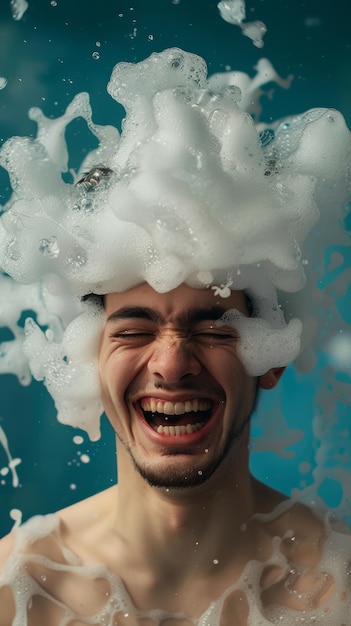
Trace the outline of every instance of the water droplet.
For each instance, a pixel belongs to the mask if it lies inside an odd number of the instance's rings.
[[[43,574],[40,576],[40,579],[45,582],[47,580],[47,576]]]
[[[21,257],[21,251],[20,246],[17,240],[15,239],[11,241],[7,247],[7,254],[9,258],[15,261],[18,261]]]
[[[84,440],[82,436],[78,435],[77,435],[73,437],[73,442],[77,445],[78,445],[82,444]]]
[[[100,59],[100,53],[98,51],[94,51],[92,54],[92,58],[96,60]]]
[[[84,195],[74,204],[73,209],[74,210],[78,211],[83,210],[86,212],[91,212],[93,207],[93,205],[90,199],[89,199]]]
[[[5,77],[0,77],[0,90],[4,88],[5,88],[5,85],[6,87],[8,81],[7,80]]]
[[[38,249],[43,255],[44,256],[51,258],[57,258],[59,254],[60,250],[57,242],[57,238],[56,236],[52,236],[48,239],[42,239],[40,240]]]
[[[79,268],[86,264],[87,260],[87,256],[85,252],[81,247],[77,246],[75,253],[67,258],[66,264],[71,266],[74,268]]]
[[[156,220],[156,224],[159,229],[163,229],[172,232],[186,232],[186,226],[177,216],[171,215],[162,215]]]
[[[13,19],[18,20],[20,20],[27,9],[28,8],[28,4],[27,0],[11,0],[11,5],[12,15]]]
[[[54,339],[54,331],[53,333],[52,329],[47,329],[45,332],[46,339],[50,342],[52,342]]]
[[[175,70],[181,67],[182,65],[183,58],[181,55],[178,57],[173,57],[173,59],[171,55],[171,59],[170,66],[172,70]]]
[[[180,102],[190,103],[193,99],[193,94],[192,90],[186,87],[176,87],[177,88],[174,88],[172,94],[173,92],[174,97]]]
[[[219,562],[219,560],[218,559],[214,559],[213,562],[213,564],[217,565]]]
[[[20,524],[22,520],[22,514],[21,510],[17,509],[13,508],[15,509],[11,509],[9,513],[11,519]]]

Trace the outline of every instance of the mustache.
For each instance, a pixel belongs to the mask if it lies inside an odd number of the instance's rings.
[[[161,391],[175,393],[189,392],[195,395],[200,396],[204,394],[204,390],[206,395],[217,397],[220,401],[225,399],[225,394],[222,388],[218,385],[212,384],[208,381],[201,384],[195,381],[180,382],[172,384],[161,382],[163,381],[154,381],[150,383],[143,384],[134,382],[127,388],[126,397],[130,396],[139,395],[140,393],[152,395],[156,391]]]

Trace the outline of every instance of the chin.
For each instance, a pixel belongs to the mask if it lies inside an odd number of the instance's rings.
[[[193,488],[203,484],[211,478],[227,456],[226,449],[222,454],[211,460],[203,460],[202,463],[194,461],[193,465],[187,464],[184,460],[184,451],[182,452],[183,462],[180,462],[178,450],[176,455],[170,455],[163,457],[162,463],[153,465],[140,463],[132,457],[133,463],[135,468],[139,474],[150,486],[165,489],[175,489],[179,490]],[[179,460],[177,463],[177,456]]]

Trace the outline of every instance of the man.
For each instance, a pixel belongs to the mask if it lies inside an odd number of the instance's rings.
[[[34,111],[39,127],[38,140],[15,139],[4,146],[2,155],[18,193],[0,223],[1,265],[18,282],[43,281],[49,333],[29,322],[24,347],[34,375],[44,381],[55,399],[60,420],[86,429],[94,438],[96,431],[91,409],[100,411],[99,396],[117,437],[118,485],[56,514],[32,519],[1,542],[0,626],[79,626],[91,624],[154,626],[255,626],[267,624],[349,624],[350,600],[347,583],[350,538],[334,531],[316,514],[256,481],[250,474],[248,464],[249,422],[259,389],[275,387],[285,367],[298,353],[301,324],[289,318],[285,322],[275,290],[290,292],[303,288],[304,270],[299,247],[317,216],[315,198],[330,178],[330,156],[315,147],[332,125],[326,112],[296,119],[287,138],[285,125],[276,130],[276,141],[263,147],[252,119],[239,108],[239,89],[208,83],[203,59],[175,49],[156,54],[138,65],[116,65],[109,85],[110,93],[129,110],[120,141],[111,127],[103,130],[93,125],[85,94],[81,94],[54,125]],[[62,182],[63,128],[81,114],[101,144],[86,160],[92,169],[78,174],[76,186]],[[68,308],[57,295],[69,290],[75,295],[100,294],[104,309],[89,301],[87,310],[70,321]],[[343,121],[333,114],[333,132],[344,133]],[[46,176],[33,182],[34,172],[45,166]],[[97,360],[101,390],[94,383]],[[342,150],[349,150],[349,134]],[[28,158],[18,166],[23,152]]]
[[[249,419],[259,388],[274,388],[284,368],[273,368],[257,379],[248,376],[237,354],[238,335],[234,327],[217,324],[225,311],[235,309],[248,316],[247,301],[243,293],[233,291],[228,299],[218,298],[211,289],[198,290],[185,285],[161,295],[145,283],[125,292],[105,295],[106,322],[100,346],[99,365],[103,402],[110,421],[116,433],[119,485],[59,512],[54,522],[49,515],[49,527],[33,520],[31,533],[15,547],[11,535],[0,543],[5,585],[0,591],[1,626],[18,623],[39,625],[77,624],[224,624],[278,623],[278,616],[300,623],[302,617],[331,624],[347,610],[346,589],[341,597],[340,574],[344,565],[339,562],[334,576],[323,560],[326,532],[323,522],[305,507],[285,501],[283,496],[253,479],[248,470]],[[23,592],[19,600],[15,595],[20,588]]]

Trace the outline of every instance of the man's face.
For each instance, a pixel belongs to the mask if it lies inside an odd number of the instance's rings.
[[[236,309],[248,315],[243,292],[234,292],[226,299],[215,296],[212,289],[199,290],[183,285],[165,294],[156,293],[147,283],[125,292],[109,294],[105,297],[106,322],[99,357],[99,367],[105,410],[116,433],[140,474],[151,484],[161,487],[186,487],[205,482],[223,462],[235,457],[235,449],[240,439],[247,445],[247,426],[256,395],[257,381],[247,375],[237,355],[238,336],[234,328],[215,324],[227,309]]]

